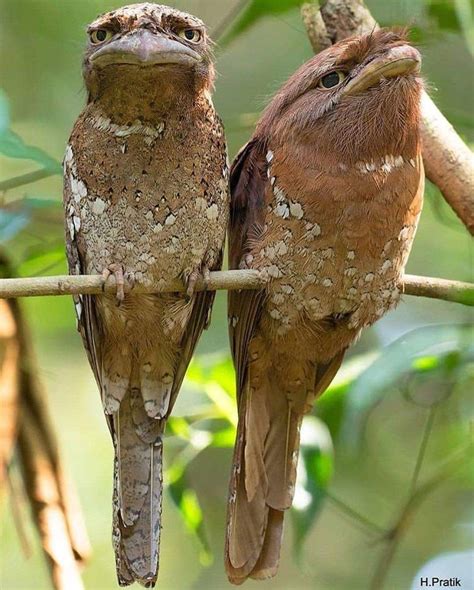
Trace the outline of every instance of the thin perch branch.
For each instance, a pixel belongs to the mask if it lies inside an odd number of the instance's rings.
[[[101,275],[92,275],[70,276],[60,276],[4,279],[0,279],[0,299],[5,298],[57,295],[68,295],[89,294],[116,293],[114,277],[110,277],[105,283]],[[207,290],[222,290],[259,289],[266,283],[257,270],[234,270],[232,271],[218,271],[210,273],[210,279],[207,285]],[[154,285],[145,285],[137,284],[133,286],[133,292],[138,293],[151,293],[184,292],[186,288],[183,281],[178,279]],[[206,290],[206,286],[201,279],[196,283],[196,291]]]
[[[474,306],[474,284],[466,282],[412,275],[405,275],[404,280],[404,293],[408,295],[438,299],[453,302],[461,303],[465,305]]]
[[[469,147],[465,144],[428,95],[424,91],[422,99],[422,122],[423,158],[427,178],[438,187],[446,200],[470,232],[474,236],[474,157]],[[325,0],[318,12],[316,4],[305,4],[302,8],[302,16],[310,42],[315,53],[349,36],[373,31],[378,25],[362,0]]]
[[[7,299],[21,297],[71,295],[88,294],[100,295],[104,293],[115,293],[115,282],[111,276],[105,283],[101,275],[92,275],[70,276],[59,276],[4,279],[0,279],[0,299]],[[405,294],[439,299],[474,306],[474,284],[465,282],[425,277],[405,275],[402,287]],[[261,289],[266,284],[266,280],[258,271],[252,270],[213,271],[206,286],[202,280],[197,282],[196,290],[238,290]],[[154,285],[144,285],[138,284],[127,288],[135,293],[153,293],[182,292],[186,290],[184,283],[179,279]]]

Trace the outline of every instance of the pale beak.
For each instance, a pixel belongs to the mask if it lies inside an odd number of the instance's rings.
[[[198,53],[185,45],[159,34],[153,33],[145,29],[141,29],[116,40],[111,41],[93,53],[89,59],[93,65],[101,68],[110,65],[124,64],[140,66],[150,66],[162,64],[178,64],[192,66],[203,59]]]
[[[354,95],[378,84],[382,78],[391,78],[399,76],[404,76],[420,72],[421,57],[418,51],[414,47],[407,45],[402,45],[390,49],[385,53],[371,61],[357,74],[355,78],[349,81],[342,91],[343,95]]]

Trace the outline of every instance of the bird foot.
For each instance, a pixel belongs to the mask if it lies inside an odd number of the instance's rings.
[[[189,275],[186,281],[186,294],[189,299],[194,295],[196,285],[199,279],[202,279],[204,286],[204,290],[207,290],[210,280],[210,272],[209,268],[206,267],[201,271],[197,269],[193,270]]]
[[[117,307],[123,302],[125,295],[124,287],[125,283],[124,270],[122,265],[118,264],[112,264],[104,269],[102,273],[103,284],[102,288],[105,289],[106,283],[110,276],[114,276],[115,280],[116,289],[116,293]]]

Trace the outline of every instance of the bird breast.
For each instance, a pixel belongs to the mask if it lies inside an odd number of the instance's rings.
[[[71,240],[76,234],[85,246],[87,273],[98,273],[112,263],[119,263],[134,272],[136,281],[154,281],[158,276],[164,280],[178,277],[184,269],[198,267],[209,250],[216,260],[224,238],[228,199],[228,172],[223,134],[217,122],[204,118],[184,133],[173,121],[160,121],[150,124],[138,120],[127,125],[119,125],[99,111],[86,110],[76,124],[64,159],[66,191],[70,196],[67,208],[68,224]]]
[[[268,294],[265,309],[267,315],[273,322],[273,329],[282,336],[303,323],[316,322],[328,317],[349,315],[349,328],[361,328],[372,323],[398,302],[400,280],[414,237],[421,208],[422,194],[419,189],[421,174],[421,159],[412,160],[396,157],[385,158],[349,169],[324,172],[320,170],[300,168],[302,179],[291,174],[292,162],[275,157],[272,152],[266,157],[269,162],[265,223],[261,240],[252,253],[252,266],[262,269],[269,281]]]

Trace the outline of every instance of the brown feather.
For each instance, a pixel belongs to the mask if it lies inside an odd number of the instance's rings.
[[[229,495],[225,566],[230,581],[239,585],[249,577],[263,580],[276,574],[279,564],[284,512],[291,506],[295,487],[300,428],[304,414],[311,410],[314,400],[327,389],[338,370],[348,347],[356,340],[360,332],[396,305],[400,295],[398,286],[413,239],[422,202],[423,180],[419,133],[419,102],[422,85],[416,69],[418,54],[400,33],[382,30],[366,36],[350,38],[326,50],[302,66],[280,90],[265,111],[251,140],[238,155],[231,172],[230,268],[246,267],[259,270],[268,280],[265,289],[258,292],[236,292],[229,294],[229,318],[232,352],[236,369],[239,423]],[[344,93],[344,88],[353,81],[362,87],[368,68],[404,54],[407,71],[378,79],[354,95]],[[335,70],[341,73],[335,88],[323,89],[321,79]]]
[[[150,284],[181,278],[191,286],[190,277],[220,269],[228,216],[228,163],[222,125],[210,99],[214,76],[212,44],[200,19],[163,5],[144,3],[121,8],[98,17],[87,30],[92,38],[85,51],[83,69],[89,102],[74,125],[64,162],[64,197],[68,261],[71,274],[123,273],[131,282]],[[118,306],[117,299],[109,295],[76,298],[79,327],[100,392],[115,451],[114,508],[114,544],[119,583],[124,586],[136,581],[148,587],[154,585],[158,576],[162,486],[162,436],[201,332],[208,324],[215,293],[190,293],[188,298],[181,294],[143,295],[127,292]],[[192,44],[179,35],[181,30],[198,29],[200,41]],[[99,30],[113,33],[103,42],[94,36]],[[156,58],[165,60],[156,68]],[[175,52],[166,53],[171,45]]]

